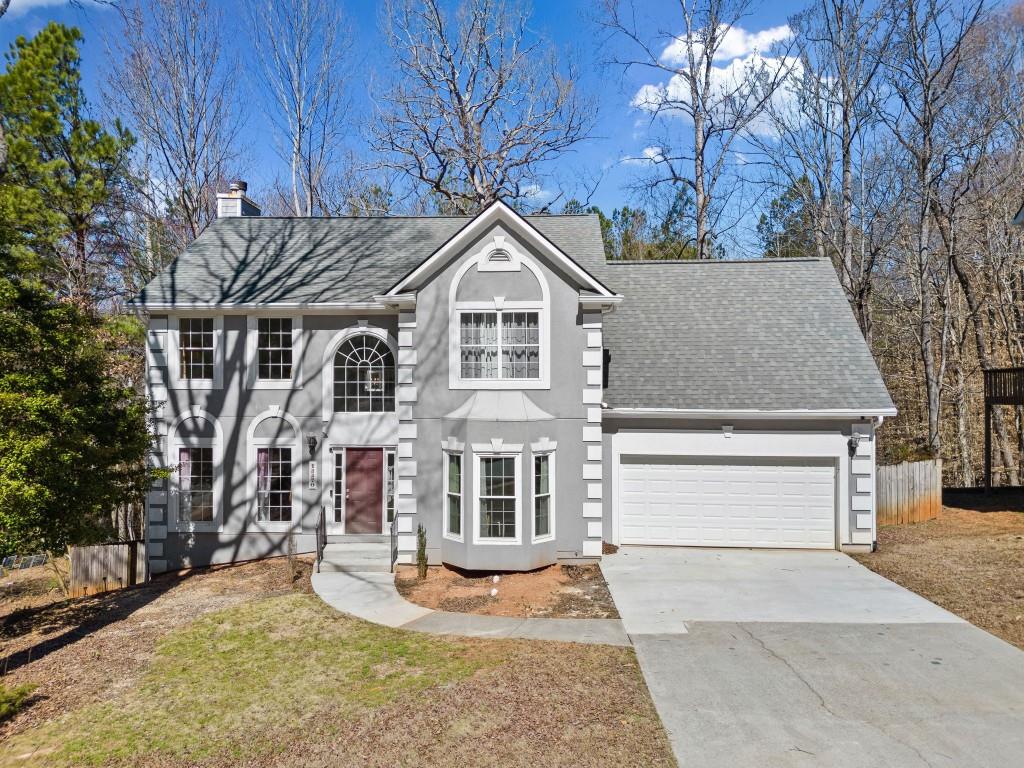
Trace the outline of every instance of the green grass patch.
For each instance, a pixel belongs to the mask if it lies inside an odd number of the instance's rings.
[[[468,677],[479,669],[496,664],[459,642],[380,627],[339,614],[311,595],[290,595],[251,602],[206,616],[162,639],[142,683],[116,700],[82,707],[62,718],[19,734],[0,750],[0,764],[25,764],[16,757],[37,750],[46,756],[46,765],[75,766],[138,761],[173,756],[176,762],[242,761],[281,750],[296,730],[331,735],[333,723]]]
[[[11,687],[0,684],[0,722],[4,721],[18,713],[27,701],[36,687],[28,684]]]

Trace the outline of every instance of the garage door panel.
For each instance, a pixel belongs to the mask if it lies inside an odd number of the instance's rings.
[[[835,469],[829,464],[782,459],[778,463],[717,458],[688,460],[678,457],[627,457],[620,466],[620,536],[623,544],[670,544],[700,546],[785,547],[830,548],[835,546]]]

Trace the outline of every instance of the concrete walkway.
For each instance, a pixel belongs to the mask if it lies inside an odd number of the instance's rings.
[[[818,766],[833,768],[981,768],[1024,764],[1024,653],[867,569],[841,553],[622,547],[617,554],[603,559],[601,567],[637,653],[642,671],[681,768],[727,766],[731,768],[800,768]]]
[[[407,602],[395,589],[393,573],[322,573],[313,573],[312,586],[317,595],[335,609],[378,624],[441,635],[496,638],[513,638],[626,646],[630,645],[630,641],[619,619],[557,619],[486,616],[432,610]]]

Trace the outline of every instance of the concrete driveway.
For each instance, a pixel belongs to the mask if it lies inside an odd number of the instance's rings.
[[[1024,653],[835,552],[720,550],[623,546],[617,555],[604,557],[601,565],[680,764],[685,767],[861,766],[865,768],[929,766],[1024,766]]]

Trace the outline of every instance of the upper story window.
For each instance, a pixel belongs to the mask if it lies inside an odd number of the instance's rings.
[[[395,364],[394,357],[387,343],[376,335],[363,334],[350,338],[339,347],[334,357],[334,411],[339,412],[382,412],[395,410]]]
[[[459,314],[460,375],[463,380],[482,379],[539,379],[541,354],[540,337],[540,311],[519,311],[497,310],[493,311],[464,311]]]
[[[179,380],[214,380],[214,318],[179,318],[178,346],[179,350]]]
[[[292,320],[288,318],[261,318],[257,318],[257,380],[291,380],[293,361],[293,335]]]

